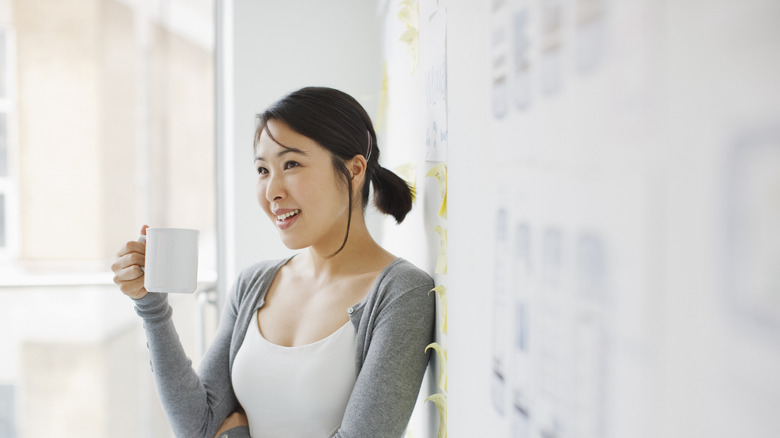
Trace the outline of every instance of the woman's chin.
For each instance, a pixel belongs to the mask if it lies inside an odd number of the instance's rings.
[[[308,247],[308,245],[302,242],[298,241],[294,239],[286,239],[282,238],[282,242],[285,246],[286,247],[291,250],[299,250]]]

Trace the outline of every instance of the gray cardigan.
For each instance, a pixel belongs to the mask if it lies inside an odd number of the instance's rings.
[[[364,300],[347,310],[357,333],[356,361],[359,373],[341,425],[333,438],[402,437],[416,401],[429,358],[424,349],[434,339],[435,313],[435,294],[429,292],[435,286],[429,275],[404,259],[396,259],[380,275]],[[153,372],[162,404],[177,437],[212,437],[227,416],[240,408],[233,390],[231,374],[233,362],[248,327],[258,309],[263,306],[265,295],[277,272],[289,259],[258,263],[242,272],[228,297],[215,338],[196,373],[182,347],[172,321],[172,311],[165,294],[150,293],[135,302],[136,311],[144,321]],[[239,428],[228,436],[248,436],[247,428]]]

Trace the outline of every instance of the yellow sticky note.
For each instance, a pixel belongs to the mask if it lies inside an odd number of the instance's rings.
[[[419,61],[419,21],[418,4],[417,0],[402,0],[398,17],[405,25],[405,29],[399,39],[406,47],[410,57],[411,65],[411,74],[415,71]]]
[[[437,354],[439,362],[439,374],[438,385],[441,390],[445,392],[447,391],[447,351],[439,343],[435,342],[428,345],[425,350],[426,352],[430,349],[433,349]]]
[[[441,393],[436,393],[438,394],[433,394],[427,397],[424,401],[432,401],[436,406],[439,413],[440,419],[439,427],[437,435],[437,438],[447,438],[447,408],[446,395]]]
[[[445,163],[439,163],[428,171],[426,175],[428,177],[435,177],[436,181],[438,182],[441,202],[440,209],[438,213],[438,217],[446,217],[447,205],[447,169]]]
[[[439,300],[439,305],[442,322],[441,332],[445,334],[447,333],[447,290],[445,286],[439,285],[434,288],[429,292],[436,292],[438,296]]]
[[[406,181],[407,185],[411,188],[412,194],[412,201],[414,202],[416,198],[417,187],[416,184],[416,165],[413,163],[408,163],[397,166],[393,169],[396,174]]]
[[[400,9],[398,14],[398,18],[406,25],[406,27],[418,28],[419,24],[419,17],[418,4],[417,0],[402,0],[400,3]]]
[[[415,28],[407,28],[402,34],[399,39],[405,45],[410,58],[410,73],[414,73],[419,62],[419,31]]]
[[[388,104],[388,87],[389,77],[387,71],[387,65],[385,61],[382,68],[382,80],[380,92],[376,121],[376,131],[381,131],[383,127],[386,115],[386,112]]]
[[[435,273],[443,274],[447,274],[447,232],[444,228],[438,225],[433,228],[439,234],[440,240],[440,245],[435,269]]]

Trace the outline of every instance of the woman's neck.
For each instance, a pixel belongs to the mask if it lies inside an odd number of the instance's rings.
[[[326,280],[346,275],[354,275],[374,271],[379,267],[383,267],[395,258],[392,254],[383,249],[371,236],[363,221],[351,227],[349,236],[345,245],[338,253],[333,254],[333,249],[309,247],[301,260],[303,267],[317,279]]]

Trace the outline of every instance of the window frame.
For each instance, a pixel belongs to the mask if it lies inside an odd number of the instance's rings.
[[[6,115],[6,154],[7,176],[0,176],[0,192],[3,196],[5,204],[3,209],[5,240],[4,245],[0,246],[0,262],[6,262],[14,259],[18,256],[19,246],[18,238],[19,234],[19,204],[17,166],[16,109],[15,100],[16,83],[15,78],[16,42],[15,33],[10,27],[0,27],[0,34],[4,35],[4,49],[5,59],[0,61],[5,63],[0,66],[4,71],[6,80],[5,87],[5,95],[0,95],[0,114]]]

